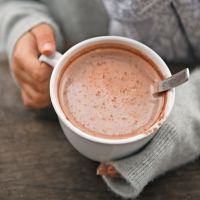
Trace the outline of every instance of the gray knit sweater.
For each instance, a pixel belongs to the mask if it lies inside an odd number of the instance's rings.
[[[62,36],[64,36],[64,46],[66,47],[90,37],[107,34],[108,14],[110,18],[110,34],[120,35],[136,39],[148,45],[169,61],[177,61],[188,62],[200,60],[200,2],[197,0],[135,0],[104,0],[105,8],[100,0],[95,0],[18,0],[0,0],[0,45],[7,53],[10,61],[11,59],[13,50],[19,38],[34,26],[41,23],[48,23],[54,28],[56,36],[58,48],[62,47]],[[174,109],[171,115],[167,121],[162,127],[152,141],[139,153],[117,161],[113,161],[113,164],[124,179],[112,179],[107,177],[103,177],[108,186],[116,193],[124,197],[136,197],[143,189],[147,184],[158,176],[175,167],[179,166],[196,158],[200,153],[200,71],[193,72],[189,82],[176,89],[176,99]]]
[[[44,22],[52,25],[55,31],[57,38],[58,47],[60,47],[61,41],[61,33],[64,37],[64,46],[70,46],[84,39],[100,35],[104,35],[108,34],[108,22],[109,24],[109,32],[113,35],[120,35],[132,38],[140,41],[146,44],[152,48],[168,61],[179,62],[191,62],[200,60],[200,0],[122,0],[49,0],[0,0],[0,47],[5,49],[10,58],[17,40],[27,31],[37,24]]]
[[[121,160],[112,162],[117,170],[123,177],[125,181],[118,179],[110,179],[104,176],[103,178],[109,187],[116,193],[124,197],[137,197],[139,194],[149,182],[153,180],[160,175],[170,170],[186,163],[196,158],[200,155],[200,84],[200,70],[198,69],[191,74],[189,82],[186,83],[176,89],[176,95],[174,108],[170,116],[150,143],[137,154]]]

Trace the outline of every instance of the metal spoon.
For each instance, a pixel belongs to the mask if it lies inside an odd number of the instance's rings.
[[[156,92],[157,93],[163,92],[169,90],[182,84],[187,81],[188,81],[189,77],[189,69],[187,68],[183,70],[162,81],[160,82],[159,83],[157,87]]]

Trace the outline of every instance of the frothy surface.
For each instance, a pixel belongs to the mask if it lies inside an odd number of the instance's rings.
[[[125,138],[138,134],[146,130],[154,124],[158,118],[162,110],[164,103],[163,95],[159,96],[154,96],[152,93],[152,85],[161,79],[161,78],[154,68],[146,61],[141,57],[131,52],[122,49],[112,48],[99,48],[82,55],[73,61],[66,69],[61,78],[59,86],[59,101],[64,112],[69,121],[80,129],[91,135],[104,138],[110,138],[114,139]]]

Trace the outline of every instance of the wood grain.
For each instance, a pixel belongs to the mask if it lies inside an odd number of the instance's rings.
[[[52,108],[37,111],[24,108],[21,101],[19,91],[13,82],[9,72],[9,68],[7,62],[1,62],[0,65],[0,154],[0,200],[72,200],[78,200],[82,199],[87,200],[104,200],[121,199],[108,190],[101,178],[95,175],[96,169],[98,164],[83,157],[70,145],[62,132],[57,120],[57,118]],[[141,200],[173,200],[177,199],[186,200],[200,200],[200,159],[196,161],[178,169],[168,173],[157,179],[146,187],[138,199]]]

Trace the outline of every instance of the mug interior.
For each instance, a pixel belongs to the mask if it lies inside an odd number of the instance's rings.
[[[143,54],[148,58],[155,63],[162,75],[167,78],[171,76],[171,73],[168,68],[164,61],[160,57],[160,56],[151,49],[145,45],[135,40],[118,36],[100,36],[102,37],[97,37],[86,40],[77,44],[71,48],[64,54],[60,60],[56,65],[53,71],[50,82],[50,94],[52,103],[57,114],[60,120],[70,129],[76,134],[88,140],[100,143],[109,144],[120,144],[133,142],[144,138],[156,132],[160,127],[169,115],[173,107],[175,95],[175,89],[170,90],[166,92],[166,102],[165,107],[164,114],[161,119],[156,122],[148,131],[143,134],[140,134],[126,138],[118,139],[109,139],[97,137],[88,134],[76,127],[66,118],[63,112],[59,103],[58,94],[58,87],[60,75],[61,72],[65,66],[67,61],[72,57],[85,49],[85,48],[96,45],[109,43],[110,44],[116,44],[126,46],[137,50]]]

